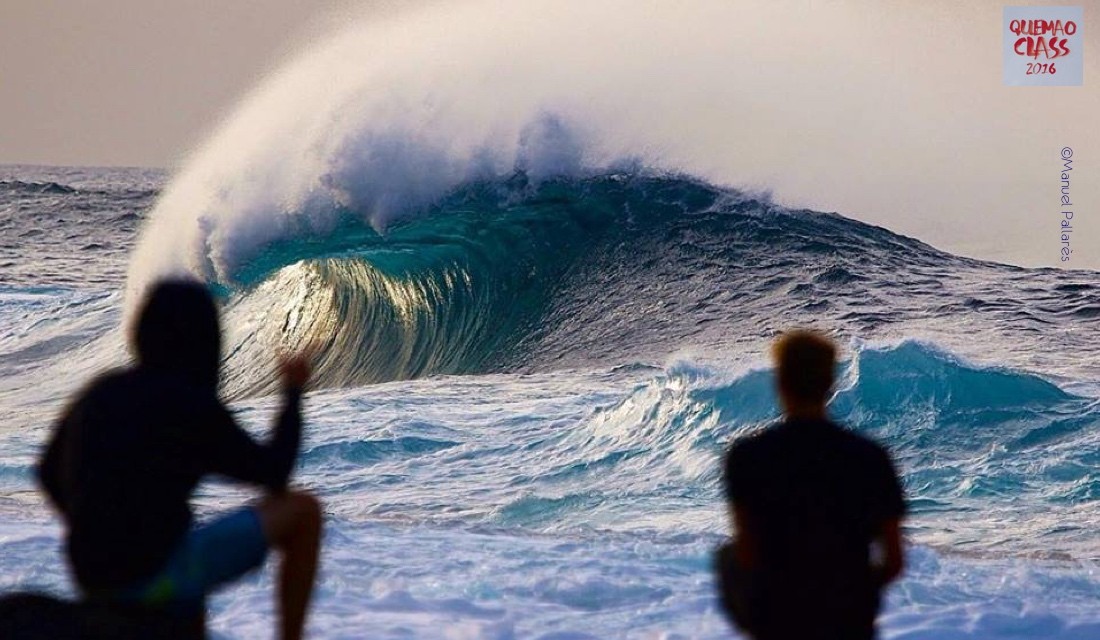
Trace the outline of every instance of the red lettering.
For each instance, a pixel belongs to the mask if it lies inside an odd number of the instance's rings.
[[[1065,38],[1060,39],[1053,37],[1048,39],[1029,37],[1021,37],[1014,44],[1014,51],[1017,55],[1029,57],[1036,59],[1040,57],[1047,59],[1055,59],[1062,56],[1069,55],[1070,51]]]
[[[1071,20],[1064,23],[1060,20],[1053,21],[1045,20],[1011,20],[1009,27],[1010,32],[1021,37],[1015,41],[1013,49],[1016,54],[1037,59],[1041,56],[1047,59],[1053,59],[1071,54],[1066,38],[1058,36],[1066,35],[1073,36],[1077,31],[1077,24]],[[1035,37],[1051,34],[1050,38]]]
[[[1035,38],[1034,47],[1031,57],[1038,59],[1041,53],[1044,57],[1049,58],[1050,54],[1048,48],[1047,43],[1043,38]]]

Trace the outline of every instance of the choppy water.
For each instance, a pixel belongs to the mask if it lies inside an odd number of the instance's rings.
[[[777,415],[764,350],[778,329],[801,324],[834,331],[848,352],[833,414],[893,450],[911,502],[909,572],[889,594],[883,624],[884,638],[1100,638],[1100,414],[1096,316],[1100,311],[1100,281],[1094,272],[1030,270],[969,260],[837,215],[785,210],[767,201],[682,176],[625,168],[533,181],[526,172],[462,183],[416,215],[373,229],[346,203],[331,211],[331,228],[289,228],[214,266],[255,218],[225,226],[210,222],[196,252],[210,261],[196,268],[222,293],[228,330],[225,390],[245,423],[262,431],[271,415],[268,354],[274,346],[320,345],[319,387],[308,399],[308,434],[297,481],[323,494],[329,519],[322,581],[311,626],[318,637],[730,638],[713,598],[708,556],[727,528],[719,487],[718,458],[729,440]],[[59,530],[34,490],[29,470],[51,420],[72,391],[96,371],[125,359],[120,333],[128,271],[141,228],[161,196],[165,175],[153,171],[0,167],[0,494],[1,588],[33,585],[70,592],[57,549]],[[267,637],[272,622],[267,572],[214,598],[212,627],[227,638]],[[210,483],[197,498],[203,514],[248,499],[239,489]]]

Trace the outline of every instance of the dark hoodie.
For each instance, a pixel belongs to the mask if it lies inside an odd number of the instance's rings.
[[[133,336],[138,365],[102,375],[82,391],[61,417],[38,468],[40,482],[67,523],[67,551],[77,581],[86,593],[135,586],[155,575],[192,525],[189,497],[200,479],[207,474],[218,474],[278,491],[284,488],[298,453],[301,426],[299,389],[287,389],[272,440],[266,444],[255,443],[235,422],[217,396],[220,356],[220,334],[216,306],[203,285],[189,282],[168,282],[158,285],[146,300]]]

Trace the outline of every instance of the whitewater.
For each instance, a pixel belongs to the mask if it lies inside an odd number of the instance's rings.
[[[965,258],[849,216],[778,205],[765,189],[737,188],[699,168],[707,162],[673,155],[622,109],[628,93],[560,80],[585,61],[562,50],[553,15],[523,21],[525,8],[501,9],[524,37],[522,48],[476,19],[485,6],[470,2],[460,20],[434,6],[353,25],[315,44],[265,79],[176,171],[0,166],[0,588],[73,593],[59,550],[60,528],[34,486],[32,467],[48,429],[69,396],[96,373],[126,362],[125,328],[143,291],[160,277],[185,275],[205,280],[220,299],[226,331],[222,394],[252,432],[265,433],[274,407],[273,353],[307,349],[316,351],[315,387],[306,400],[306,438],[295,482],[323,496],[327,520],[322,573],[309,630],[321,638],[736,638],[717,609],[710,567],[712,552],[730,530],[718,477],[720,455],[732,440],[778,417],[766,349],[780,330],[797,326],[827,330],[845,350],[832,415],[891,449],[909,500],[907,574],[888,592],[880,626],[883,638],[1100,638],[1100,334],[1100,278],[1093,271],[1026,268]],[[211,599],[210,627],[219,638],[272,637],[271,574],[268,569]],[[249,492],[216,481],[202,486],[195,500],[201,517],[249,500]],[[629,74],[602,60],[609,84]]]

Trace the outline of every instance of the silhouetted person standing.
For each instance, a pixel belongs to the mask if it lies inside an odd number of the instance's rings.
[[[886,452],[870,440],[836,425],[826,417],[826,403],[833,385],[837,351],[829,340],[813,332],[795,331],[783,335],[774,346],[778,391],[784,414],[782,422],[734,443],[725,460],[725,483],[738,536],[718,552],[717,567],[723,605],[733,621],[756,640],[861,640],[873,638],[882,588],[901,574],[903,562],[900,522],[906,509],[898,477]]]
[[[315,578],[321,525],[320,503],[310,495],[285,489],[298,453],[301,432],[300,399],[311,370],[302,357],[282,362],[283,401],[270,442],[256,443],[235,422],[218,397],[221,340],[217,308],[206,288],[194,282],[176,281],[156,285],[144,303],[131,338],[137,365],[101,375],[79,394],[58,422],[38,470],[41,483],[67,526],[66,550],[77,585],[88,600],[183,614],[201,627],[206,593],[262,565],[270,547],[282,555],[278,581],[282,638],[300,638]],[[206,474],[218,474],[267,489],[267,495],[255,505],[235,510],[202,524],[194,524],[188,499]]]

